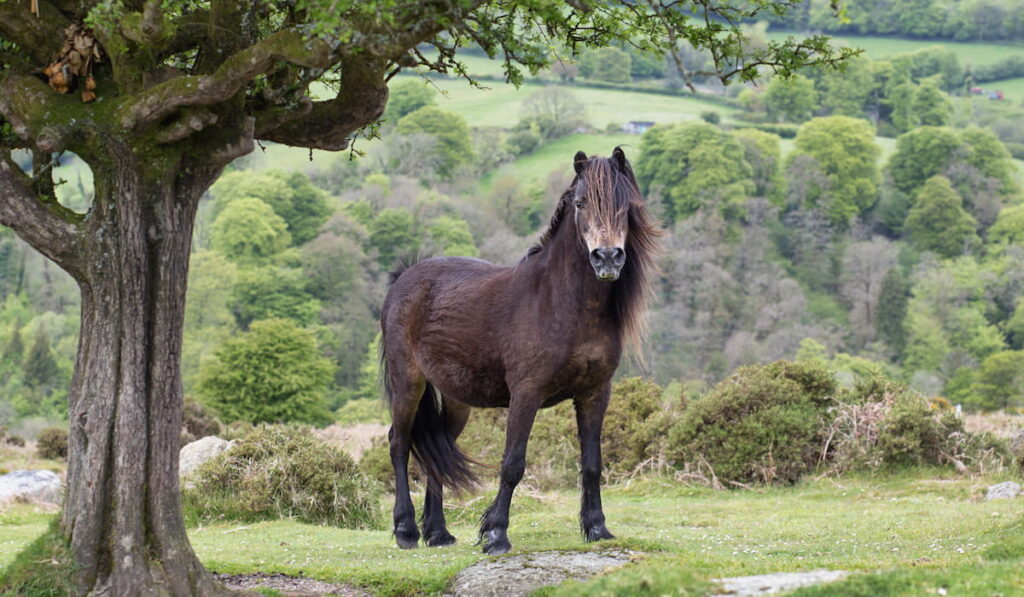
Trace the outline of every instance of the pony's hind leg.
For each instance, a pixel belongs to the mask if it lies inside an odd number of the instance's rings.
[[[408,476],[408,466],[412,440],[412,427],[419,403],[424,392],[426,382],[420,375],[418,379],[411,379],[407,373],[396,371],[393,363],[389,363],[387,384],[392,418],[392,425],[389,433],[391,461],[395,472],[395,502],[393,511],[394,535],[398,546],[404,549],[414,548],[418,546],[420,535],[416,524],[414,508],[410,494]]]
[[[422,526],[424,542],[429,546],[436,547],[452,545],[456,542],[456,538],[448,532],[443,511],[443,485],[434,476],[428,476],[427,489],[424,504]],[[457,402],[442,397],[443,413],[447,427],[455,439],[459,436],[467,423],[470,411],[469,407]]]
[[[601,447],[601,431],[604,417],[610,397],[610,383],[604,386],[592,396],[574,401],[581,451],[581,486],[582,494],[580,520],[582,533],[587,542],[615,538],[607,529],[601,501],[600,486],[602,468]]]

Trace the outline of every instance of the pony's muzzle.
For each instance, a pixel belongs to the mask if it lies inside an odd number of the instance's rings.
[[[605,247],[593,249],[590,253],[590,261],[594,269],[598,279],[604,281],[614,281],[618,279],[622,268],[626,260],[626,255],[624,249],[620,247]]]

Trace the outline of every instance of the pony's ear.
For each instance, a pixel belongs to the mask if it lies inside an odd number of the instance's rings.
[[[574,169],[577,175],[581,174],[588,159],[587,155],[582,151],[578,151],[574,157]]]
[[[611,158],[614,164],[620,172],[626,172],[628,168],[628,163],[624,153],[620,146],[616,146],[613,150]]]

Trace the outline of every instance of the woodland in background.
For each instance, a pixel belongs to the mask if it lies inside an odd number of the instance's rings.
[[[844,73],[815,70],[755,87],[736,85],[714,100],[740,110],[726,122],[711,110],[700,120],[653,127],[629,151],[647,199],[666,227],[662,270],[652,307],[647,369],[625,365],[621,375],[647,374],[656,381],[697,395],[741,366],[783,359],[826,361],[847,388],[859,377],[883,374],[972,411],[1024,408],[1024,210],[1018,158],[1024,156],[1024,109],[1019,102],[992,102],[968,94],[973,75],[950,50],[937,47],[885,60],[853,59]],[[558,196],[570,181],[569,156],[540,184],[524,183],[500,168],[578,130],[617,132],[623,123],[592,122],[570,86],[548,85],[532,93],[518,108],[520,123],[509,129],[470,127],[459,114],[442,110],[433,86],[417,76],[395,78],[381,132],[364,157],[337,156],[312,162],[304,173],[249,168],[249,157],[235,162],[201,202],[191,267],[182,366],[186,393],[225,421],[327,423],[383,419],[376,382],[378,313],[389,270],[423,255],[465,255],[513,265],[542,230]],[[77,288],[65,274],[3,229],[0,233],[0,424],[28,435],[64,417],[79,324]],[[541,76],[554,82],[679,87],[668,64],[626,49],[591,50]],[[60,186],[61,200],[73,208],[88,205],[87,186],[80,177]],[[705,58],[695,54],[686,57],[697,71]],[[886,158],[880,143],[893,138]]]

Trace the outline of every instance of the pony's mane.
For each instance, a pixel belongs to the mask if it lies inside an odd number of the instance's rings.
[[[541,235],[539,242],[529,249],[524,260],[543,251],[557,234],[573,201],[577,185],[582,182],[589,189],[600,189],[592,198],[606,203],[599,208],[608,214],[626,212],[628,226],[625,249],[627,260],[618,280],[612,284],[611,304],[612,314],[620,332],[623,343],[628,346],[641,364],[645,361],[642,346],[646,333],[646,305],[652,277],[656,274],[657,241],[663,232],[647,210],[631,167],[618,148],[615,149],[622,159],[592,157],[586,161],[586,165],[561,196],[546,231]]]

